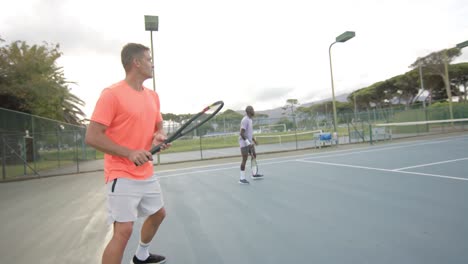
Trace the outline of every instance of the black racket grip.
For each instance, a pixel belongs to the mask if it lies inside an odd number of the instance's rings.
[[[163,144],[159,144],[159,145],[153,147],[148,151],[153,155],[160,151],[161,149],[161,145]]]
[[[160,151],[163,144],[166,144],[170,142],[167,140],[155,146],[150,149],[149,152],[153,155]],[[134,164],[137,166],[140,166],[135,163]]]
[[[134,162],[135,166],[141,166],[139,165],[135,163]],[[151,158],[150,160],[152,161],[154,159]]]
[[[170,142],[170,141],[171,140],[167,139],[166,140],[159,144],[153,147],[148,151],[153,155],[160,151],[163,144],[166,144]]]

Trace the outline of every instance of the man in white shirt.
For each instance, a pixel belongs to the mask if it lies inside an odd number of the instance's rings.
[[[249,154],[251,155],[254,160],[256,157],[255,147],[258,143],[253,136],[253,126],[252,117],[256,114],[252,106],[247,106],[245,110],[247,114],[243,118],[240,125],[240,130],[239,143],[241,151],[242,157],[242,162],[240,168],[240,175],[239,184],[249,184],[249,181],[245,177],[245,167]],[[257,175],[252,175],[252,179],[258,179],[262,177],[262,175],[256,174]]]

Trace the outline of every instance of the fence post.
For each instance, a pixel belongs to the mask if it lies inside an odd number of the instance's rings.
[[[77,173],[81,172],[80,171],[79,166],[79,151],[78,140],[77,131],[78,131],[80,130],[74,131],[76,130],[73,130],[74,134],[75,144],[75,153],[77,165]]]
[[[428,118],[427,107],[425,107],[425,102],[424,105],[424,109],[425,117],[425,121],[428,121]],[[429,124],[426,123],[426,131],[429,132]]]
[[[3,134],[2,137],[2,176],[3,180],[6,180],[6,144],[5,139]]]
[[[296,150],[298,150],[298,144],[297,131],[297,127],[295,127],[295,136],[296,146]]]
[[[348,142],[349,144],[352,143],[351,140],[351,136],[349,122],[349,117],[347,121],[348,135]]]
[[[58,168],[62,167],[61,166],[60,159],[60,143],[61,145],[60,136],[60,127],[58,127],[57,130],[57,152]]]
[[[201,160],[203,160],[203,156],[202,145],[202,137],[203,136],[199,135],[200,141],[199,145],[200,143],[200,152]],[[198,132],[198,128],[197,130],[197,134],[200,134]]]
[[[365,141],[365,132],[364,125],[364,121],[361,120],[362,134],[362,139],[364,143]]]
[[[36,153],[37,149],[36,142],[37,141],[35,137],[36,136],[35,131],[34,120],[34,116],[31,116],[31,123],[32,131],[31,135],[33,138],[33,143],[32,147],[33,155],[32,154],[33,160],[33,164],[34,170],[38,171],[37,170],[36,161],[37,157]]]
[[[373,145],[373,137],[372,124],[369,123],[369,129],[370,133],[369,131],[370,137],[370,144]]]
[[[21,143],[22,141],[22,157],[21,157],[23,160],[24,172],[24,176],[28,175],[27,174],[27,155],[26,150],[27,152],[26,147],[26,136],[23,136]]]

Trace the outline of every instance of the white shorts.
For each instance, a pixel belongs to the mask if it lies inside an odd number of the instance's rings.
[[[108,213],[108,223],[112,224],[115,222],[132,222],[136,221],[138,217],[145,217],[154,214],[164,206],[159,179],[154,175],[146,180],[135,180],[123,178],[119,178],[107,183],[106,188]]]

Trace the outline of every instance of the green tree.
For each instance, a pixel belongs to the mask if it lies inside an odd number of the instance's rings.
[[[238,131],[240,122],[243,117],[243,115],[242,114],[230,109],[228,109],[221,113],[220,113],[216,116],[216,120],[218,123],[220,128],[223,128],[224,131]]]
[[[282,117],[275,123],[278,124],[283,124],[285,125],[287,130],[290,130],[295,128],[294,122],[289,119],[286,117]]]
[[[179,122],[180,120],[179,121],[179,116],[175,114],[171,113],[162,113],[163,120],[169,121],[170,120],[175,122]]]
[[[315,121],[316,116],[312,110],[312,107],[303,107],[301,106],[296,108],[296,113],[300,121],[298,122],[300,127],[306,128],[310,128],[314,124],[316,123],[316,119]]]
[[[452,93],[452,87],[449,80],[450,77],[446,75],[446,69],[448,73],[448,69],[445,68],[451,63],[449,62],[453,61],[457,57],[461,55],[461,50],[457,48],[453,48],[449,49],[445,49],[440,51],[434,52],[422,58],[418,58],[410,67],[415,69],[421,67],[424,75],[427,74],[436,75],[440,76],[443,80],[447,95]]]
[[[382,83],[378,82],[368,87],[362,88],[353,92],[353,93],[348,96],[348,101],[352,100],[355,101],[357,106],[360,111],[364,110],[368,110],[371,106],[373,104],[375,104],[381,100],[376,92],[376,88],[374,88]]]
[[[396,94],[398,94],[399,100],[403,99],[406,108],[408,108],[410,104],[412,104],[417,97],[419,90],[419,83],[418,72],[414,71],[410,71],[404,74],[394,77],[391,80],[393,81],[396,88]]]
[[[295,130],[297,127],[296,117],[295,108],[299,105],[299,101],[296,99],[287,99],[286,104],[286,105],[282,107],[283,111],[283,115],[287,115],[288,110],[288,108],[290,112],[290,116],[292,117]]]
[[[228,109],[223,112],[217,115],[218,120],[219,119],[222,119],[230,121],[232,120],[237,122],[237,121],[241,122],[240,121],[243,117],[243,115],[233,110],[229,109]]]
[[[457,87],[463,86],[464,90],[458,94],[463,95],[463,101],[466,102],[467,100],[467,96],[468,76],[468,63],[460,63],[458,64],[450,65],[449,70],[449,74],[451,78],[451,83],[452,83]]]
[[[71,93],[69,85],[73,83],[67,81],[64,76],[63,69],[57,65],[57,61],[62,54],[59,49],[59,45],[50,45],[46,43],[42,45],[29,45],[23,41],[15,41],[8,45],[0,46],[0,103],[10,109],[29,113],[73,124],[81,124],[85,115],[80,107],[84,106],[84,101]]]
[[[430,106],[431,103],[432,105],[432,101],[437,101],[445,99],[447,99],[447,94],[445,90],[444,89],[444,82],[442,77],[438,75],[428,75],[424,76],[424,87],[429,93],[427,100]]]

